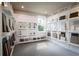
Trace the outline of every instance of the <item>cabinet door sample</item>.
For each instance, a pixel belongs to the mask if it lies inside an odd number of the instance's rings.
[[[71,38],[70,42],[72,43],[79,44],[79,34],[75,33],[73,33],[71,34]]]
[[[59,17],[59,20],[67,19],[66,18],[65,14],[64,16]]]
[[[70,18],[78,17],[78,12],[75,12],[70,14]]]
[[[61,36],[64,37],[65,37],[65,32],[61,32]]]
[[[52,33],[52,36],[55,38],[57,38],[57,33],[53,32],[55,33]]]
[[[29,28],[31,28],[31,23],[29,23]]]
[[[47,36],[51,36],[51,33],[49,32],[48,31]]]

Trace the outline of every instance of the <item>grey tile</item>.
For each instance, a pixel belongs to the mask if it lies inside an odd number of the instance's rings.
[[[77,56],[78,54],[64,48],[56,44],[49,41],[39,41],[41,42],[36,42],[32,43],[22,44],[16,45],[13,53],[13,56]]]

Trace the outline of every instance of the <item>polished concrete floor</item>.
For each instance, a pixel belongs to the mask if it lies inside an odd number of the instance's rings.
[[[64,48],[64,47],[58,45],[50,41],[39,41],[41,42],[36,42],[23,44],[16,45],[13,53],[13,56],[78,56],[79,54],[76,53]]]

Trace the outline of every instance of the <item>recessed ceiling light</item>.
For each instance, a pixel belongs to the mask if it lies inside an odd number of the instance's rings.
[[[4,3],[4,6],[7,7],[8,6],[7,3]]]
[[[0,2],[0,7],[2,4],[2,2]]]
[[[0,6],[2,3],[3,2],[0,2]]]
[[[21,7],[22,8],[24,8],[23,4]]]
[[[9,5],[5,4],[4,6],[7,7]]]

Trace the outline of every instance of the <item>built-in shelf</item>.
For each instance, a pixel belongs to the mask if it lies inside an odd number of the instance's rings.
[[[79,17],[73,17],[75,18],[70,18],[68,19],[70,22],[77,21],[79,20]]]
[[[1,11],[1,15],[0,16],[2,16],[2,19],[0,19],[1,20],[0,23],[1,23],[0,28],[1,29],[0,34],[1,32],[0,37],[0,46],[1,44],[0,49],[0,55],[2,56],[6,55],[4,56],[10,56],[11,53],[11,56],[13,52],[12,52],[14,48],[14,46],[15,42],[14,44],[15,38],[15,32],[16,32],[14,28],[15,22],[15,21],[12,11],[14,11],[10,8],[11,4],[9,7],[0,6],[2,7],[0,11]],[[7,3],[8,6],[10,3]],[[7,54],[6,52],[7,50]],[[3,1],[3,3],[4,3],[4,2]],[[6,51],[5,52],[5,50],[6,50]]]
[[[71,42],[70,43],[71,39],[72,34],[71,36],[72,33],[79,34],[79,6],[77,6],[78,8],[77,10],[76,7],[73,8],[69,10],[65,11],[62,12],[55,15],[52,15],[51,17],[51,21],[53,18],[53,21],[48,23],[51,23],[50,26],[52,26],[50,30],[52,35],[52,31],[53,32],[59,33],[57,34],[58,38],[56,38],[52,36],[51,35],[51,40],[57,40],[64,43],[65,41],[65,44],[70,45],[68,44],[72,44],[74,46],[78,46],[79,44],[76,44]],[[61,32],[65,32],[66,33],[64,38],[63,36],[60,40],[59,37],[59,36]],[[56,22],[52,22],[55,20],[58,19],[58,21]],[[75,42],[79,41],[79,39],[76,39],[78,41],[76,41],[73,39]],[[50,20],[50,16],[49,19],[47,20]],[[64,40],[65,37],[66,40]],[[74,10],[74,8],[75,8],[75,9]],[[57,17],[54,17],[55,16]],[[52,24],[53,25],[51,25],[51,24]],[[61,39],[62,39],[62,40],[61,41]]]
[[[18,44],[25,43],[34,42],[39,41],[46,40],[48,39],[41,39],[37,40],[30,40],[21,42],[15,43]]]
[[[30,28],[26,29],[22,28],[17,30],[36,30],[34,29],[28,29]]]
[[[74,33],[79,33],[79,31],[74,31],[71,30],[67,32]]]
[[[66,32],[68,30],[60,30],[57,32]]]
[[[69,18],[73,18],[78,17],[79,13],[78,11],[76,11],[71,13],[70,12]]]
[[[0,37],[3,38],[7,36],[9,36],[13,34],[14,33],[16,32],[14,31],[9,31],[11,32],[6,32],[2,33],[2,35]]]
[[[59,19],[59,20],[63,20],[66,19],[66,15],[62,15],[64,16],[60,16]]]
[[[58,22],[65,22],[63,23],[67,22],[68,19],[63,19],[65,20],[58,20]]]

